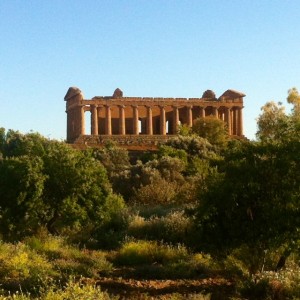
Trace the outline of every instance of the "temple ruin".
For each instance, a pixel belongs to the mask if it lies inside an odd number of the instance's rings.
[[[243,116],[242,114],[244,93],[233,90],[226,90],[218,99],[213,91],[209,90],[205,91],[201,98],[175,98],[141,97],[124,97],[123,93],[120,89],[116,89],[112,96],[96,96],[91,99],[85,99],[80,89],[74,87],[70,87],[65,97],[67,118],[67,142],[73,144],[95,146],[101,146],[106,140],[114,140],[120,145],[130,149],[155,149],[158,143],[176,135],[180,124],[185,124],[191,128],[194,120],[200,117],[214,116],[225,121],[227,125],[229,135],[235,137],[239,138],[243,137]],[[85,127],[85,113],[90,111],[90,134],[86,134]]]

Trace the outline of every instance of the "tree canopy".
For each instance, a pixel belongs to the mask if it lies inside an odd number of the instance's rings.
[[[228,253],[234,249],[246,245],[253,255],[262,259],[266,250],[284,248],[284,253],[289,253],[290,249],[296,246],[300,239],[299,229],[300,225],[299,213],[300,203],[300,175],[299,171],[300,165],[300,141],[299,120],[293,111],[290,115],[286,114],[281,103],[268,102],[262,109],[262,113],[258,119],[258,142],[242,141],[230,144],[225,151],[217,173],[213,173],[207,180],[207,188],[199,190],[199,203],[196,215],[199,238],[202,249],[215,253]],[[253,264],[250,269],[257,272],[258,265]]]
[[[36,230],[40,226],[46,226],[50,232],[58,232],[68,226],[78,227],[91,223],[96,224],[101,221],[104,205],[107,197],[112,193],[105,169],[101,163],[93,157],[91,152],[74,150],[68,145],[62,142],[49,140],[35,133],[24,135],[10,130],[5,134],[2,130],[1,141],[2,158],[0,162],[0,181],[1,205],[0,209],[2,220],[7,226],[2,225],[4,235],[17,235]]]
[[[213,116],[209,116],[204,118],[199,118],[194,121],[192,129],[194,133],[195,133],[201,137],[206,139],[213,145],[215,145],[222,148],[226,146],[229,137],[225,122]]]

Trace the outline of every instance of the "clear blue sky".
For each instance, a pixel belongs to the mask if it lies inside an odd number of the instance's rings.
[[[288,89],[294,86],[300,89],[300,0],[294,0],[205,0],[172,0],[122,0],[118,1],[108,0],[95,1],[87,0],[0,0],[0,127],[17,130],[24,133],[34,130],[50,138],[66,139],[66,120],[64,96],[70,86],[77,86],[82,90],[86,99],[98,95],[111,95],[116,87],[122,88],[125,96],[200,97],[206,89],[211,89],[219,96],[228,89],[236,89],[248,95],[244,98],[244,130],[247,137],[254,140],[256,129],[256,119],[260,112],[260,107],[270,100],[285,102]]]

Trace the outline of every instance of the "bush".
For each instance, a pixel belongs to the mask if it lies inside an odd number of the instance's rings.
[[[0,279],[2,287],[6,289],[16,290],[21,287],[24,290],[31,291],[42,286],[46,286],[51,280],[59,275],[54,269],[48,260],[43,256],[32,250],[26,245],[22,243],[14,244],[6,244],[0,243]]]
[[[40,296],[32,298],[30,293],[25,293],[21,290],[7,296],[0,296],[0,300],[60,300],[84,300],[88,299],[107,300],[115,300],[119,299],[118,297],[110,296],[107,292],[103,292],[99,286],[91,285],[93,284],[83,283],[82,280],[77,282],[71,279],[66,284],[64,287],[58,288],[54,285],[45,288],[40,290]]]
[[[130,223],[128,229],[128,233],[129,235],[139,239],[147,239],[167,242],[175,244],[181,243],[186,241],[189,236],[190,231],[192,227],[192,220],[182,211],[174,211],[169,213],[165,216],[157,217],[159,216],[153,216],[149,218],[151,219],[146,219],[140,216],[135,216]]]
[[[269,296],[271,295],[271,290],[270,285],[268,280],[265,279],[257,281],[251,280],[244,281],[240,290],[242,296],[245,297],[250,300],[252,299],[254,300],[259,299],[263,300],[266,299],[273,299]]]
[[[238,287],[240,294],[248,299],[275,299],[279,300],[292,299],[300,299],[300,267],[294,262],[289,262],[287,268],[278,272],[272,271],[267,271],[259,273],[246,280],[239,282]]]
[[[90,284],[85,284],[81,281],[77,282],[70,280],[64,288],[57,290],[54,288],[45,291],[42,295],[41,300],[71,300],[75,299],[82,300],[91,299],[104,300],[108,300],[119,299],[116,297],[111,297],[108,293],[101,291],[101,287]]]
[[[46,257],[51,262],[54,269],[61,274],[61,278],[67,278],[71,275],[91,277],[96,277],[100,274],[106,274],[112,271],[112,266],[106,259],[105,254],[99,251],[94,251],[85,249],[81,250],[76,247],[68,245],[64,238],[60,237],[47,236],[42,239],[32,237],[26,240],[27,245],[38,253]]]
[[[187,249],[183,246],[179,245],[176,247],[164,244],[160,244],[156,242],[152,241],[138,241],[130,241],[125,243],[120,249],[113,260],[120,265],[133,266],[135,265],[152,264],[156,263],[161,264],[165,264],[182,260],[187,259],[189,255]]]
[[[104,206],[104,212],[102,220],[99,226],[93,230],[92,237],[94,240],[94,244],[97,248],[106,249],[114,249],[120,246],[126,236],[130,215],[126,205],[122,197],[115,195],[110,195],[107,199]]]
[[[166,179],[159,178],[159,180],[155,180],[150,183],[150,184],[142,186],[139,189],[135,190],[133,198],[135,202],[142,204],[149,204],[153,205],[158,204],[169,204],[173,202],[175,198],[176,194],[176,189],[177,185],[176,182],[171,182],[164,180]]]

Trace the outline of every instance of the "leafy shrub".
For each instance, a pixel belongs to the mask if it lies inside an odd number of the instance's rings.
[[[269,282],[266,278],[262,280],[257,281],[251,280],[243,281],[242,287],[240,290],[242,296],[245,297],[250,300],[252,299],[254,300],[259,299],[264,300],[270,299],[271,290]]]
[[[52,264],[54,269],[60,272],[61,276],[67,278],[71,275],[80,275],[90,277],[97,277],[99,273],[109,273],[113,266],[107,261],[103,252],[84,249],[82,250],[76,247],[68,245],[65,239],[61,237],[48,236],[41,239],[34,237],[32,237],[26,240],[26,243],[33,249],[42,255],[46,256]]]
[[[177,185],[176,182],[170,182],[164,179],[160,178],[160,179],[152,181],[151,183],[140,187],[139,189],[135,190],[133,198],[135,202],[145,204],[168,204],[172,202],[175,198],[176,194],[176,189]]]
[[[245,280],[239,282],[238,287],[240,294],[248,299],[275,299],[279,300],[290,299],[300,299],[300,267],[294,262],[289,262],[288,267],[278,272],[272,271],[267,271],[259,273],[252,277]]]
[[[126,236],[130,215],[129,211],[122,197],[117,195],[108,196],[104,206],[104,211],[102,220],[99,225],[99,226],[94,229],[92,233],[92,237],[94,240],[94,244],[97,248],[106,249],[114,249],[120,246]]]
[[[193,134],[194,135],[182,136],[178,136],[174,138],[170,139],[166,142],[166,145],[172,147],[176,149],[184,150],[188,155],[193,156],[197,156],[200,158],[212,158],[216,157],[215,148],[212,144],[209,143],[206,139]]]
[[[187,249],[183,246],[179,245],[176,247],[164,244],[160,244],[156,242],[152,241],[143,241],[131,241],[124,243],[116,255],[114,260],[117,264],[130,266],[137,265],[158,263],[159,264],[165,264],[181,260],[187,259],[189,255]]]
[[[197,274],[212,276],[213,276],[219,273],[220,268],[218,262],[215,261],[209,254],[199,253],[195,253],[191,258],[189,262],[190,266],[194,271]]]
[[[30,293],[25,293],[17,291],[15,293],[4,296],[0,295],[0,300],[84,300],[88,299],[107,300],[117,300],[118,297],[111,296],[106,292],[101,291],[101,288],[98,286],[82,282],[82,280],[77,282],[74,280],[70,279],[64,287],[58,288],[54,285],[45,288],[40,290],[40,296],[36,297],[31,297]]]
[[[222,120],[212,116],[208,116],[204,118],[199,118],[195,120],[192,128],[193,132],[197,134],[201,137],[207,139],[212,145],[216,145],[222,148],[226,147],[229,137],[227,128],[226,123]]]
[[[183,210],[179,211],[175,211],[171,212],[165,216],[157,217],[159,216],[153,216],[149,219],[146,219],[140,216],[135,216],[130,223],[128,229],[128,233],[129,235],[139,239],[147,239],[174,243],[176,244],[184,242],[188,237],[190,231],[192,227],[192,222],[190,218],[184,214]]]
[[[58,273],[54,269],[50,263],[44,256],[37,253],[26,245],[22,243],[14,244],[6,244],[0,243],[0,280],[3,288],[15,290],[21,287],[26,290],[31,290],[48,284],[52,277],[57,277]]]
[[[76,300],[96,299],[99,300],[108,300],[119,299],[108,294],[108,293],[101,291],[101,287],[90,284],[85,284],[81,281],[77,282],[70,280],[64,288],[57,290],[54,288],[45,291],[42,295],[41,300]]]
[[[33,235],[42,227],[46,227],[50,233],[55,234],[61,233],[66,227],[78,229],[97,224],[101,217],[103,210],[103,205],[107,197],[111,192],[111,187],[104,166],[96,160],[90,151],[79,151],[62,142],[51,140],[34,133],[23,135],[17,132],[10,131],[6,134],[2,132],[2,138],[3,157],[0,161],[0,204],[1,208],[0,231],[4,238],[11,241],[15,241],[29,234]]]
[[[132,219],[132,220],[129,225],[128,230],[128,235],[134,238],[144,240],[153,240],[160,241],[164,240],[165,235],[165,231],[162,224],[162,218],[164,217],[159,217],[153,216],[149,218],[151,219],[147,219],[138,215]]]

